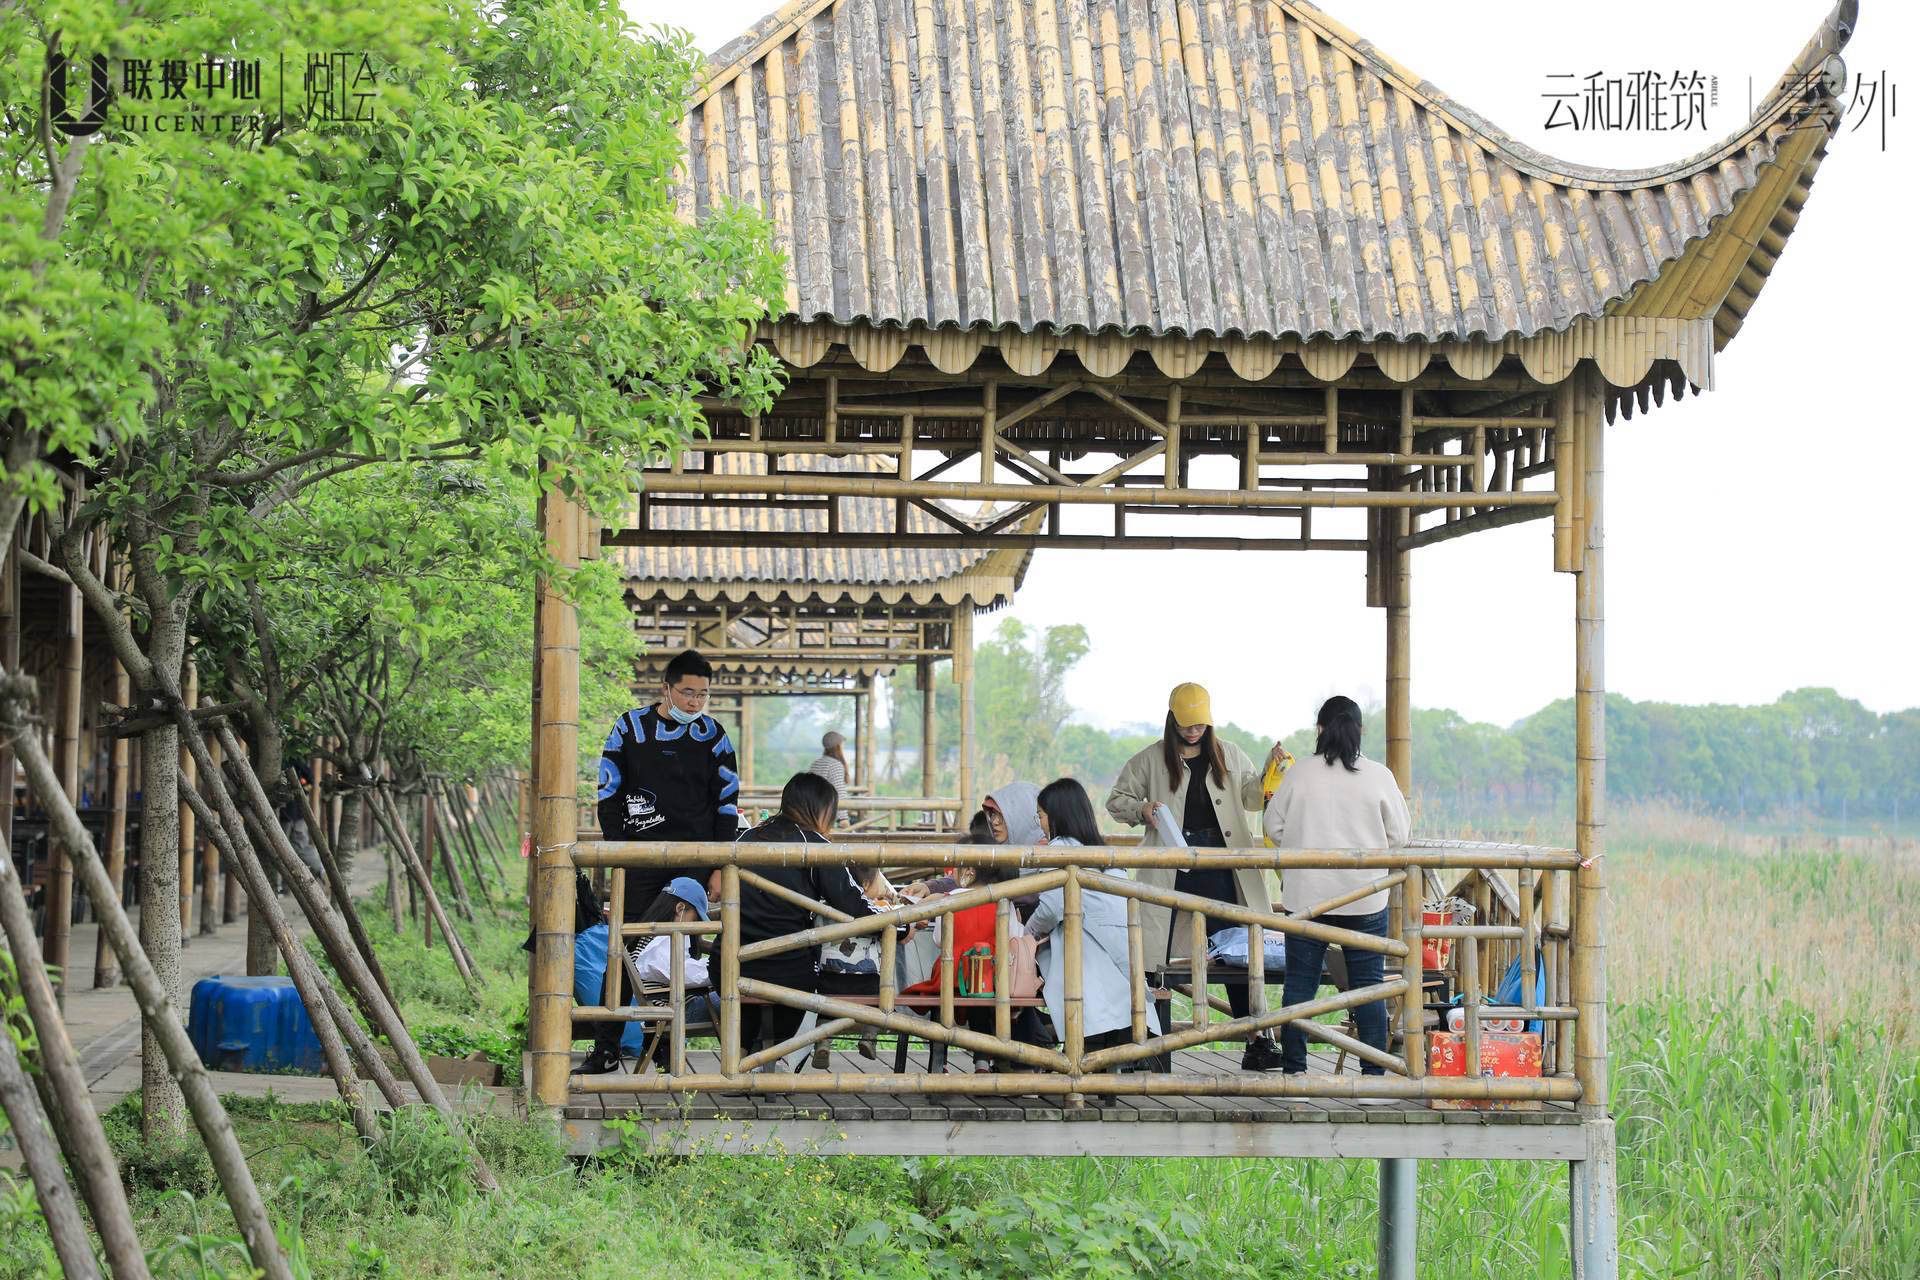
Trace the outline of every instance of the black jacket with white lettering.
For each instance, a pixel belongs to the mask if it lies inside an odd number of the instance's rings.
[[[603,838],[610,840],[681,841],[730,841],[737,835],[739,780],[734,746],[718,721],[705,714],[684,726],[648,707],[622,714],[606,738],[599,768],[598,815]]]

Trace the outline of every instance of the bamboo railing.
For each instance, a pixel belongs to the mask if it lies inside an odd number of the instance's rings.
[[[711,923],[622,925],[611,945],[604,1004],[571,1007],[569,1021],[646,1020],[666,1026],[672,1045],[664,1072],[573,1077],[570,1088],[585,1093],[676,1093],[705,1090],[814,1093],[1065,1094],[1070,1106],[1086,1094],[1585,1101],[1576,1036],[1592,1016],[1580,993],[1550,986],[1550,1002],[1540,1002],[1530,981],[1517,1007],[1490,1003],[1480,948],[1502,944],[1545,957],[1549,974],[1569,974],[1574,923],[1556,912],[1579,901],[1570,891],[1580,858],[1570,850],[1520,845],[1431,840],[1393,851],[938,845],[914,844],[912,853],[943,865],[998,868],[1014,877],[855,919],[763,878],[764,868],[812,866],[862,868],[895,866],[904,850],[897,844],[653,844],[581,840],[571,852],[575,866],[611,872],[613,920],[623,918],[625,871],[641,868],[717,867],[723,888]],[[718,1073],[688,1071],[680,1015],[684,986],[676,947],[672,1004],[664,1008],[625,1005],[620,954],[633,938],[660,932],[709,935],[716,943],[710,970],[720,1002]],[[1060,1011],[1060,1050],[1013,1040],[1006,943],[1013,898],[1059,891],[1060,986],[1047,1002]],[[1197,1074],[1126,1069],[1168,1054],[1289,1025],[1386,1070],[1385,1076]],[[756,1075],[755,1069],[858,1027],[900,1033],[1000,1059],[1017,1067],[988,1075],[823,1071]],[[1311,868],[1372,869],[1367,887],[1284,914],[1141,883],[1130,873],[1145,870],[1250,868],[1272,871]],[[1126,901],[1131,1019],[1128,1043],[1086,1048],[1081,915],[1090,894],[1108,894]],[[1379,983],[1276,1008],[1267,1007],[1263,940],[1267,930],[1379,954],[1385,966]],[[883,950],[877,1000],[868,1004],[742,976],[742,963],[876,934]],[[1427,925],[1417,887],[1436,869],[1516,875],[1529,903],[1518,924]],[[1454,940],[1453,976],[1464,998],[1467,1070],[1463,1078],[1427,1074],[1422,947],[1427,940]],[[996,910],[993,1033],[976,1031],[956,1019],[952,924],[955,912],[990,904]],[[1145,1012],[1154,997],[1141,941],[1145,910],[1189,912],[1186,988],[1192,996],[1192,1017],[1152,1032]],[[1250,1006],[1247,1016],[1214,1022],[1208,988],[1204,916],[1248,926]],[[1538,1079],[1481,1076],[1482,1020],[1522,1018],[1543,1022],[1548,1066]],[[938,1006],[925,1015],[899,1008],[894,969],[899,936],[921,925],[938,928],[942,940]],[[746,941],[740,935],[741,886],[752,885],[804,907],[826,922],[783,936]],[[742,1000],[812,1011],[818,1025],[757,1052],[739,1041]],[[1376,1001],[1387,1001],[1398,1030],[1399,1053],[1371,1046],[1315,1018]],[[1319,918],[1382,888],[1391,898],[1386,936],[1355,932]],[[572,1027],[538,1025],[535,1040],[565,1042]]]

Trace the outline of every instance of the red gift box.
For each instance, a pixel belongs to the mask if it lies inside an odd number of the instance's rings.
[[[1481,1077],[1486,1078],[1515,1077],[1539,1079],[1542,1075],[1541,1035],[1527,1032],[1503,1033],[1483,1031],[1481,1038]],[[1428,1074],[1435,1077],[1465,1077],[1467,1073],[1465,1033],[1430,1032]],[[1537,1110],[1541,1103],[1529,1100],[1437,1099],[1431,1102],[1432,1108],[1443,1109]]]

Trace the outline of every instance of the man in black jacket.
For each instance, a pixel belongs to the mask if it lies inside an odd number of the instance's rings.
[[[607,736],[599,766],[598,815],[603,840],[616,841],[731,842],[737,834],[739,778],[734,744],[718,722],[704,713],[713,668],[697,651],[689,649],[672,659],[666,667],[658,701],[620,716]],[[624,911],[627,921],[637,920],[669,881],[682,875],[705,881],[705,869],[689,865],[628,870],[625,883]],[[620,1022],[597,1027],[594,1051],[581,1071],[599,1075],[618,1068]]]

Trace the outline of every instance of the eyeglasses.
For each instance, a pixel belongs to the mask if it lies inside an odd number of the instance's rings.
[[[704,689],[699,690],[684,688],[677,686],[668,686],[669,690],[678,698],[684,701],[699,704],[705,704],[709,698],[709,691]]]

